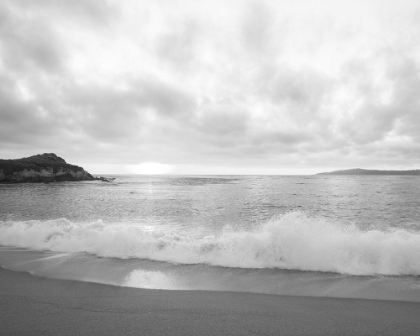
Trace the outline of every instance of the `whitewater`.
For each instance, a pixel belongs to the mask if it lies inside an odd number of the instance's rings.
[[[162,230],[146,230],[131,224],[127,225],[105,224],[101,221],[79,224],[63,219],[44,221],[0,222],[0,245],[25,248],[39,251],[46,250],[58,252],[87,252],[101,257],[146,259],[183,264],[207,264],[217,266],[245,268],[277,268],[293,270],[330,272],[358,275],[420,275],[420,233],[397,229],[362,231],[354,225],[344,226],[318,218],[313,219],[300,212],[291,212],[273,219],[249,231],[239,231],[225,228],[219,236],[214,235],[201,237],[179,234],[167,234]]]
[[[203,177],[149,176],[117,176],[113,183],[94,182],[11,185],[0,185],[0,262],[3,267],[31,272],[39,275],[109,283],[116,285],[168,289],[232,290],[295,295],[310,295],[420,300],[420,215],[419,211],[420,181],[417,177],[393,176],[356,176],[348,177],[294,176]]]

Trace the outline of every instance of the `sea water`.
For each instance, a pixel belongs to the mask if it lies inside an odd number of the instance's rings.
[[[0,263],[3,267],[30,272],[42,276],[90,281],[122,286],[162,289],[258,292],[270,294],[345,297],[420,301],[420,178],[414,176],[163,176],[115,175],[116,179],[110,183],[99,181],[38,184],[0,184]]]

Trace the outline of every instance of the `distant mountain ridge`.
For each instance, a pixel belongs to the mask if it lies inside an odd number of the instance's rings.
[[[357,168],[353,169],[341,170],[330,172],[325,172],[319,173],[316,175],[420,175],[420,171],[419,169],[413,170],[372,170]]]
[[[8,160],[0,159],[0,183],[44,182],[71,181],[92,180],[96,180],[97,179],[90,174],[81,167],[67,163],[64,159],[53,153],[45,153],[24,158]]]

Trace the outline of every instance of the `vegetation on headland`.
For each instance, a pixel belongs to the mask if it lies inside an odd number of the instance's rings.
[[[420,171],[419,169],[413,170],[372,170],[356,168],[356,169],[341,170],[330,172],[325,172],[319,173],[316,175],[420,175]]]
[[[69,181],[96,180],[108,181],[111,180],[103,177],[98,178],[94,177],[81,167],[67,163],[64,159],[53,153],[46,153],[28,157],[26,158],[6,160],[0,159],[0,182],[7,183],[36,182],[48,182]]]
[[[3,170],[4,175],[14,174],[12,173],[26,170],[33,170],[39,172],[43,169],[52,168],[54,173],[56,173],[62,168],[66,168],[71,169],[75,171],[82,171],[84,168],[74,165],[68,164],[65,160],[53,153],[47,153],[31,156],[26,158],[16,159],[10,159],[8,160],[0,159],[0,170]]]

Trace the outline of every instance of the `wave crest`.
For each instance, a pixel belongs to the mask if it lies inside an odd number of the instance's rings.
[[[74,223],[65,219],[41,221],[0,221],[0,244],[36,250],[49,250],[59,252],[85,252],[104,257],[146,259],[184,264],[193,264],[202,263],[217,266],[245,268],[276,268],[307,271],[317,271],[359,275],[420,275],[420,233],[401,229],[387,230],[361,230],[356,225],[347,226],[334,223],[323,218],[312,218],[301,212],[290,212],[264,223],[252,230],[224,230],[220,235],[201,237],[184,234],[169,234],[162,231],[151,231],[135,225],[107,224],[100,221],[88,223]]]

